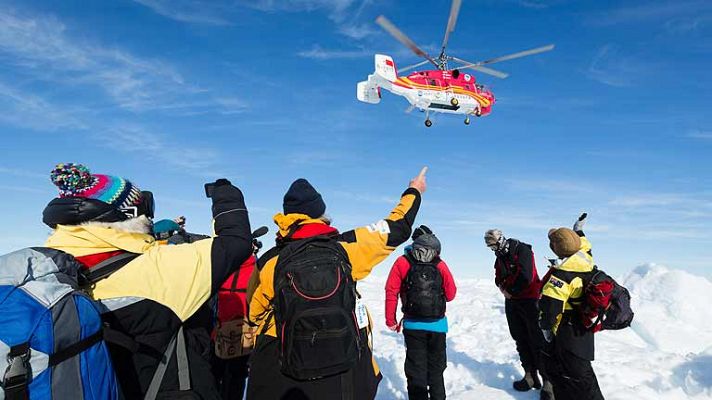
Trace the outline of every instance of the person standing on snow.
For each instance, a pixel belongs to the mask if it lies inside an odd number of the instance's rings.
[[[541,400],[547,400],[553,398],[551,385],[546,376],[540,357],[540,352],[544,346],[544,338],[538,326],[539,309],[537,304],[540,296],[541,282],[538,275],[531,245],[512,238],[507,239],[499,229],[489,229],[484,236],[485,244],[496,254],[495,267],[495,283],[505,298],[505,313],[511,337],[515,341],[521,364],[526,374],[522,379],[513,383],[513,388],[518,391],[528,391],[532,389],[542,389],[540,396]],[[544,382],[543,389],[537,372],[542,375]]]
[[[584,296],[584,280],[595,267],[590,243],[582,230],[586,220],[585,213],[574,224],[573,229],[565,228],[551,229],[548,234],[551,249],[559,259],[552,267],[550,276],[544,284],[540,304],[540,316],[539,325],[549,345],[544,354],[547,372],[554,386],[554,393],[557,400],[604,400],[590,362],[594,360],[594,334],[590,329],[586,329],[577,310]]]
[[[412,234],[413,244],[407,248],[405,254],[397,259],[392,268],[385,286],[386,299],[385,304],[386,326],[392,331],[399,332],[401,324],[396,322],[396,312],[399,294],[402,301],[404,317],[402,321],[406,350],[405,372],[407,379],[408,398],[412,400],[444,400],[446,396],[443,375],[447,365],[446,344],[446,334],[449,326],[445,315],[446,303],[454,300],[457,290],[453,277],[447,265],[440,257],[441,245],[438,239],[427,226],[422,225]]]
[[[216,236],[190,244],[175,246],[160,245],[151,234],[154,206],[151,192],[143,192],[126,179],[114,176],[92,174],[86,167],[76,164],[59,164],[51,173],[52,182],[59,188],[59,197],[50,201],[43,213],[43,222],[53,229],[44,246],[71,254],[82,266],[84,275],[89,277],[102,270],[108,260],[112,266],[121,261],[124,265],[116,271],[92,284],[89,295],[104,306],[105,337],[123,396],[128,399],[154,398],[158,396],[197,396],[210,399],[210,393],[200,393],[200,385],[191,390],[190,380],[202,375],[189,362],[185,370],[179,367],[186,357],[179,351],[183,325],[217,290],[232,271],[251,255],[252,241],[248,215],[242,192],[225,179],[216,180],[212,196],[213,225]]]
[[[307,180],[299,179],[293,182],[284,197],[283,212],[273,217],[279,229],[276,246],[261,255],[248,287],[249,320],[259,325],[257,343],[252,355],[247,394],[248,400],[275,400],[279,399],[302,400],[374,400],[382,376],[372,354],[369,337],[372,329],[367,311],[361,301],[355,283],[369,275],[372,269],[409,238],[426,186],[425,173],[428,168],[424,168],[403,193],[398,204],[385,219],[371,225],[340,233],[330,225],[330,220],[325,216],[326,206],[321,196]]]
[[[215,343],[212,362],[213,370],[221,396],[223,400],[240,400],[244,398],[245,390],[249,373],[249,366],[250,354],[254,347],[255,329],[247,322],[247,309],[246,294],[248,282],[256,266],[257,260],[257,254],[262,247],[262,243],[257,239],[268,232],[268,228],[264,226],[253,232],[253,255],[249,258],[226,280],[218,291],[217,308],[217,325],[214,333]]]

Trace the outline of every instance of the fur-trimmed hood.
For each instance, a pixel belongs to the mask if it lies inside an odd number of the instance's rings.
[[[150,231],[150,219],[143,217],[140,217],[114,223],[92,222],[80,225],[58,225],[46,242],[45,246],[62,250],[77,256],[81,256],[119,250],[142,254],[158,245],[153,236],[145,232]]]
[[[123,232],[134,233],[151,234],[153,230],[153,221],[144,215],[135,218],[131,218],[124,221],[114,222],[99,222],[93,221],[82,223],[81,226],[95,226],[108,228]]]

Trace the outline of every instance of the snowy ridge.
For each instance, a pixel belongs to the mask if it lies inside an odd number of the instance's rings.
[[[650,263],[637,268],[618,281],[630,290],[636,315],[632,330],[597,333],[595,369],[606,400],[655,399],[712,399],[712,283],[708,279]],[[445,375],[448,398],[453,400],[492,399],[538,399],[538,392],[518,393],[511,388],[512,380],[521,378],[521,368],[507,327],[502,296],[491,280],[458,280],[458,296],[448,307],[449,331],[448,338],[448,366]],[[359,289],[369,307],[375,326],[374,338],[375,354],[384,376],[377,399],[407,399],[406,383],[403,369],[405,350],[402,335],[387,331],[384,320],[384,278],[372,277],[359,284]]]

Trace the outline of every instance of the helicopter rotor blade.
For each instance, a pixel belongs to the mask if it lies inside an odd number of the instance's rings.
[[[510,60],[523,57],[550,51],[554,49],[554,44],[551,44],[544,46],[523,51],[483,61],[479,62],[479,65],[490,64]]]
[[[461,0],[453,0],[452,2],[451,9],[447,25],[445,34],[441,48],[441,52],[444,53],[446,47],[448,42],[450,33],[454,31],[458,16],[461,5]]]
[[[425,58],[431,63],[437,67],[438,65],[429,55],[422,50],[406,35],[401,31],[390,21],[382,15],[376,19],[376,23],[389,33],[396,39],[410,49],[417,55],[421,57]]]
[[[474,63],[455,57],[448,57],[451,59],[459,63],[466,64],[456,67],[456,69],[465,69],[469,68],[503,79],[508,78],[509,74],[490,68],[482,66],[481,63],[482,62]]]
[[[470,68],[476,70],[480,72],[494,76],[498,78],[503,79],[508,78],[509,74],[490,68],[479,65],[472,65],[474,66],[464,67],[466,68]]]
[[[430,60],[426,60],[412,65],[407,66],[403,68],[399,68],[398,71],[399,73],[413,69],[419,67],[428,63],[429,61]]]

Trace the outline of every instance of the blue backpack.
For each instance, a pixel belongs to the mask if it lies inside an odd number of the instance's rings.
[[[80,265],[72,256],[57,250],[45,248],[27,248],[0,257],[0,400],[48,399],[109,400],[119,399],[119,391],[109,352],[103,339],[102,321],[97,304],[79,289],[79,277]]]

